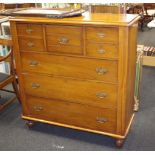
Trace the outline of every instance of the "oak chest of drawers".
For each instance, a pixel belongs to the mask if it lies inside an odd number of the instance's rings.
[[[19,81],[20,91],[23,110],[22,118],[28,120],[30,125],[35,121],[42,122],[92,132],[111,136],[117,139],[117,145],[121,145],[129,130],[134,114],[133,110],[134,104],[134,84],[135,74],[136,52],[137,22],[138,15],[126,15],[90,14],[86,14],[81,17],[62,19],[56,19],[36,18],[24,17],[12,18],[10,21],[14,47],[14,51]]]

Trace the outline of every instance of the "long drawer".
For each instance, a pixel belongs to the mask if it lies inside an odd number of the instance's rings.
[[[34,74],[23,74],[23,80],[24,87],[26,94],[32,95],[32,96],[56,99],[72,102],[84,104],[101,107],[106,108],[114,108],[116,107],[117,97],[117,85],[110,84],[106,84],[102,82],[97,82],[82,80],[77,80],[68,78],[50,77],[42,75]]]
[[[45,99],[41,98],[37,98],[29,96],[27,96],[27,106],[29,110],[29,114],[26,114],[32,117],[44,120],[51,121],[64,124],[78,126],[76,127],[81,127],[89,129],[97,130],[105,132],[111,132],[115,133],[116,131],[116,111],[112,109],[105,109],[92,107],[90,106],[73,103],[54,100]]]
[[[23,52],[21,53],[22,67],[24,72],[28,72],[45,73],[55,75],[71,77],[85,79],[102,80],[100,81],[112,82],[116,83],[117,81],[117,61],[107,60],[88,59],[84,58],[69,57],[65,56],[60,56],[43,54],[39,54]]]

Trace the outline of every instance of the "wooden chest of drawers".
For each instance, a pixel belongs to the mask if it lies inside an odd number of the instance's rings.
[[[138,15],[127,15],[85,14],[84,16],[75,18],[59,19],[34,18],[24,17],[12,18],[10,21],[11,25],[11,29],[14,45],[14,52],[16,60],[17,72],[19,78],[19,82],[23,112],[22,118],[29,120],[29,125],[34,121],[42,122],[82,130],[111,136],[117,139],[117,145],[121,145],[129,130],[134,114],[133,110],[134,104],[134,84],[135,74],[136,52],[137,22]]]

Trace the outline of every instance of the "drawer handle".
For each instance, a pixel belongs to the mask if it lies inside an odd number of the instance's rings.
[[[33,107],[35,111],[39,111],[38,112],[43,110],[43,107],[39,106],[35,106]]]
[[[26,32],[30,34],[31,34],[33,30],[31,29],[26,29]]]
[[[32,83],[31,87],[34,89],[36,89],[40,87],[40,85],[36,83]]]
[[[69,39],[65,37],[60,37],[58,40],[60,44],[67,44],[69,41]]]
[[[97,66],[96,71],[99,75],[103,75],[107,73],[109,71],[107,69],[100,67],[98,67]]]
[[[98,52],[100,54],[104,54],[105,52],[105,50],[103,49],[99,49]]]
[[[34,60],[30,61],[29,65],[33,67],[38,65],[39,63],[36,61],[32,61]]]
[[[102,99],[103,98],[107,97],[107,93],[101,92],[97,92],[96,95],[97,97]]]
[[[33,47],[34,45],[34,43],[30,42],[26,44],[29,46],[27,47]]]
[[[104,38],[105,36],[105,34],[103,33],[97,33],[97,34],[100,38]]]
[[[102,117],[97,117],[96,120],[98,123],[106,123],[108,120],[106,118]]]

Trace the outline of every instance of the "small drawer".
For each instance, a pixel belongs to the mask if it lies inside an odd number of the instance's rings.
[[[116,45],[112,44],[101,44],[91,43],[87,43],[86,48],[86,55],[91,57],[104,58],[118,58],[118,47]]]
[[[117,43],[118,41],[118,30],[117,28],[113,28],[109,27],[110,28],[106,28],[102,27],[104,28],[92,27],[87,27],[86,30],[86,37],[87,41],[92,42],[92,41],[99,42],[106,42]]]
[[[20,51],[26,51],[24,52],[28,51],[41,52],[45,51],[44,44],[43,40],[41,39],[35,39],[29,38],[19,37],[18,42],[19,40],[19,47]]]
[[[54,34],[52,35],[48,35],[47,38],[47,50],[50,52],[56,53],[69,54],[74,54],[81,55],[82,53],[81,41],[80,36],[75,36],[77,37],[68,34],[62,35],[64,34]]]
[[[80,27],[64,26],[53,26],[50,25],[46,26],[46,31],[47,45],[47,49],[49,52],[65,54],[74,54],[81,55],[82,53],[82,29]]]
[[[66,78],[56,77],[51,77],[43,75],[33,74],[25,74],[24,76],[23,74],[25,92],[30,95],[38,97],[41,97],[53,99],[59,99],[65,101],[78,103],[85,104],[92,106],[95,106],[103,108],[116,108],[117,98],[117,85],[112,84],[108,84],[101,82],[89,81]]]
[[[110,82],[117,83],[118,79],[118,63],[117,61],[109,60],[102,60],[92,59],[80,58],[63,56],[49,55],[43,54],[45,55],[40,54],[23,52],[21,53],[22,67],[24,72],[31,72],[42,73],[51,74],[56,76],[60,76],[71,77],[80,79],[97,80],[106,82]]]
[[[75,36],[67,34],[55,34],[51,35],[47,35],[47,43],[48,47],[50,45],[63,45],[70,46],[68,45],[73,46],[81,46],[81,40],[80,36]]]
[[[42,25],[36,24],[17,24],[17,34],[20,36],[37,37],[38,37],[42,38],[43,34],[43,32]]]
[[[27,96],[27,104],[29,111],[29,116],[43,120],[51,121],[53,122],[65,124],[95,130],[106,132],[111,132],[115,133],[116,131],[116,120],[117,120],[116,116],[116,111],[113,109],[105,109],[88,106],[75,103],[66,102],[58,100],[53,100],[40,98],[30,97],[32,96]]]

